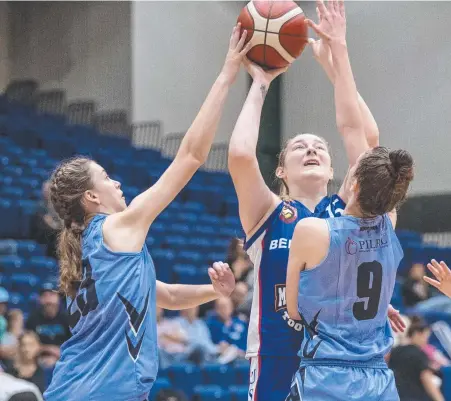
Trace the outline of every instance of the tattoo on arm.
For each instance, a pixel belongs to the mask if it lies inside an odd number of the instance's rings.
[[[262,84],[261,83],[260,90],[263,98],[265,98],[267,93],[267,89],[266,85]]]

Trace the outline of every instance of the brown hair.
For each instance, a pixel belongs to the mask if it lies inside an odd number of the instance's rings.
[[[57,250],[60,266],[60,288],[63,293],[73,297],[82,275],[82,265],[81,236],[84,229],[85,219],[85,211],[82,204],[82,199],[84,192],[92,188],[92,183],[89,168],[91,159],[83,157],[76,157],[62,162],[53,173],[51,178],[50,195],[50,199],[54,208],[58,215],[64,223],[58,239],[58,246]]]
[[[285,181],[276,175],[276,180],[280,181],[279,182],[279,195],[282,200],[290,200],[289,188]],[[285,160],[287,153],[289,144],[296,136],[295,137],[288,139],[285,143],[281,151],[278,156],[278,163],[277,168],[283,168],[285,165]],[[327,141],[323,137],[315,135],[316,136],[323,141],[326,146],[329,153],[330,153],[329,145]],[[299,135],[305,135],[304,133]]]
[[[357,199],[360,208],[365,217],[372,217],[384,214],[391,211],[400,206],[405,199],[407,194],[408,187],[414,176],[413,171],[413,159],[409,152],[402,150],[396,150],[390,151],[388,148],[379,146],[374,148],[362,157],[355,171],[354,176],[356,178],[359,188]]]

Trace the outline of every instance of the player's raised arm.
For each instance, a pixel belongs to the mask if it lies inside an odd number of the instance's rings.
[[[268,212],[272,208],[280,201],[278,197],[272,193],[266,184],[259,169],[256,152],[260,125],[261,114],[265,98],[272,80],[285,71],[285,69],[266,71],[246,59],[244,63],[249,73],[253,78],[253,82],[232,134],[229,146],[228,165],[238,197],[240,219],[246,234],[251,233],[257,225]]]
[[[246,31],[240,36],[240,28],[238,24],[233,30],[226,59],[222,69],[194,121],[188,130],[172,163],[155,184],[150,188],[135,198],[124,212],[109,216],[104,226],[104,233],[107,244],[117,251],[139,251],[142,247],[150,225],[163,209],[170,203],[206,160],[213,141],[229,90],[235,80],[240,68],[243,58],[248,50],[248,46],[244,46]]]
[[[196,285],[166,284],[157,280],[157,305],[165,309],[172,310],[177,310],[186,309],[212,301],[222,296],[228,297],[233,291],[235,287],[235,278],[227,263],[215,262],[208,271],[212,284],[208,285]]]
[[[326,42],[321,39],[317,40],[309,39],[309,43],[312,49],[314,57],[323,69],[331,82],[334,86],[335,80],[335,73],[330,46]],[[369,108],[359,92],[358,94],[358,102],[364,125],[365,134],[367,142],[370,148],[373,148],[379,145],[379,131],[378,126]],[[349,146],[351,149],[349,156],[349,164],[352,165],[357,161],[352,157],[355,157],[355,152],[352,152],[352,144],[351,142],[352,138],[344,137],[343,138],[346,150]],[[318,15],[320,11],[317,9]]]

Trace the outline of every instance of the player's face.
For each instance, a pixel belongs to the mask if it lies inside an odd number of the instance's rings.
[[[285,175],[284,180],[288,183],[300,180],[309,179],[323,180],[326,184],[333,176],[333,170],[331,166],[331,159],[327,145],[320,137],[310,134],[301,134],[292,139],[288,144],[284,162],[283,173]]]
[[[110,213],[114,213],[123,211],[127,207],[125,199],[121,190],[121,183],[110,178],[105,170],[101,166],[96,163],[92,162],[90,166],[91,176],[93,186],[92,190],[87,191],[86,197],[88,201],[93,202],[107,210]]]

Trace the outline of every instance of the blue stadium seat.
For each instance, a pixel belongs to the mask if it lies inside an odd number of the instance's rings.
[[[207,262],[210,263],[220,261],[224,261],[226,257],[226,256],[225,252],[218,253],[214,252],[215,253],[211,253],[207,254]]]
[[[445,398],[445,400],[450,401],[451,399],[451,367],[449,366],[447,367],[442,368],[442,371],[443,377],[441,390],[443,395]]]
[[[17,204],[17,203],[10,200],[4,199],[0,199],[0,222],[1,220],[0,229],[0,238],[18,238],[20,235],[20,227],[17,223],[20,218],[20,209]]]
[[[187,246],[187,238],[183,236],[177,235],[170,235],[165,237],[162,241],[162,242],[170,248],[175,249],[179,249]]]
[[[187,202],[183,204],[183,210],[188,211],[194,212],[198,212],[200,213],[204,211],[205,207],[201,202]]]
[[[28,258],[34,256],[45,256],[46,252],[46,248],[45,245],[39,244],[33,241],[26,240],[22,240],[17,243],[17,251],[18,255],[24,257]]]
[[[231,401],[231,395],[229,391],[223,389],[217,385],[199,385],[194,387],[194,395],[193,400],[196,401]]]
[[[183,213],[179,213],[175,216],[177,221],[181,222],[182,223],[193,223],[197,222],[198,218],[198,215],[194,213],[185,213],[181,212]]]
[[[39,256],[31,257],[27,263],[29,266],[30,272],[42,278],[46,277],[50,275],[58,275],[58,266],[57,261],[52,258]]]
[[[202,262],[203,258],[202,254],[198,252],[192,251],[181,251],[176,253],[176,259],[177,263],[198,265]]]
[[[15,273],[17,273],[23,271],[24,261],[24,259],[17,256],[1,256],[0,259],[0,272],[8,276],[10,276]]]
[[[28,294],[35,288],[39,288],[40,280],[37,276],[30,274],[26,274],[18,273],[16,274],[12,274],[10,278],[10,286],[11,290],[23,294]]]
[[[192,364],[186,363],[180,364],[175,364],[168,368],[168,376],[170,379],[173,388],[183,390],[190,398],[192,394],[194,387],[202,383],[202,375],[200,369],[196,366]]]
[[[22,310],[28,310],[28,306],[24,296],[23,295],[19,293],[12,292],[8,295],[10,295],[9,304],[12,308],[18,308]]]
[[[9,165],[2,168],[2,174],[7,175],[14,177],[19,177],[23,175],[23,169],[20,167],[12,165]]]
[[[194,283],[196,276],[197,268],[194,266],[190,265],[186,265],[176,264],[173,269],[175,276],[174,275],[175,282],[183,284],[194,284]]]
[[[218,227],[221,223],[221,219],[218,216],[209,214],[202,214],[199,218],[199,222],[209,224],[218,225]]]
[[[240,220],[238,216],[225,216],[223,220],[226,225],[231,227],[234,228],[241,228],[241,224]]]
[[[163,377],[158,377],[155,381],[149,394],[148,399],[150,401],[156,400],[155,399],[156,395],[162,390],[170,389],[171,388],[171,384],[169,380],[168,379]],[[159,376],[160,376],[160,372],[159,371]]]
[[[9,240],[0,240],[0,256],[11,255],[17,255],[18,243],[17,241],[7,239]]]
[[[227,365],[215,364],[205,364],[202,368],[204,383],[212,385],[219,384],[224,387],[227,387],[236,383],[235,379],[235,375],[234,368]]]
[[[217,231],[215,227],[207,225],[197,225],[192,228],[192,230],[193,232],[206,235],[210,238],[213,236],[213,237],[217,235]]]
[[[243,385],[241,386],[231,386],[229,387],[229,391],[231,395],[231,400],[234,401],[247,401],[248,399],[249,388],[248,385]]]
[[[41,188],[41,183],[36,179],[26,177],[22,177],[15,180],[15,185],[22,188],[26,190],[36,189]]]
[[[187,224],[175,223],[173,223],[168,225],[168,231],[172,232],[170,233],[183,234],[188,234],[190,231],[190,226]]]
[[[234,366],[235,378],[235,383],[241,385],[246,385],[246,387],[249,383],[250,365],[249,361],[245,360],[241,361],[239,361],[235,362]]]
[[[24,199],[25,195],[25,190],[17,186],[8,186],[10,187],[2,186],[4,187],[0,189],[1,191],[1,195],[3,198],[10,199],[14,201],[22,199]]]

